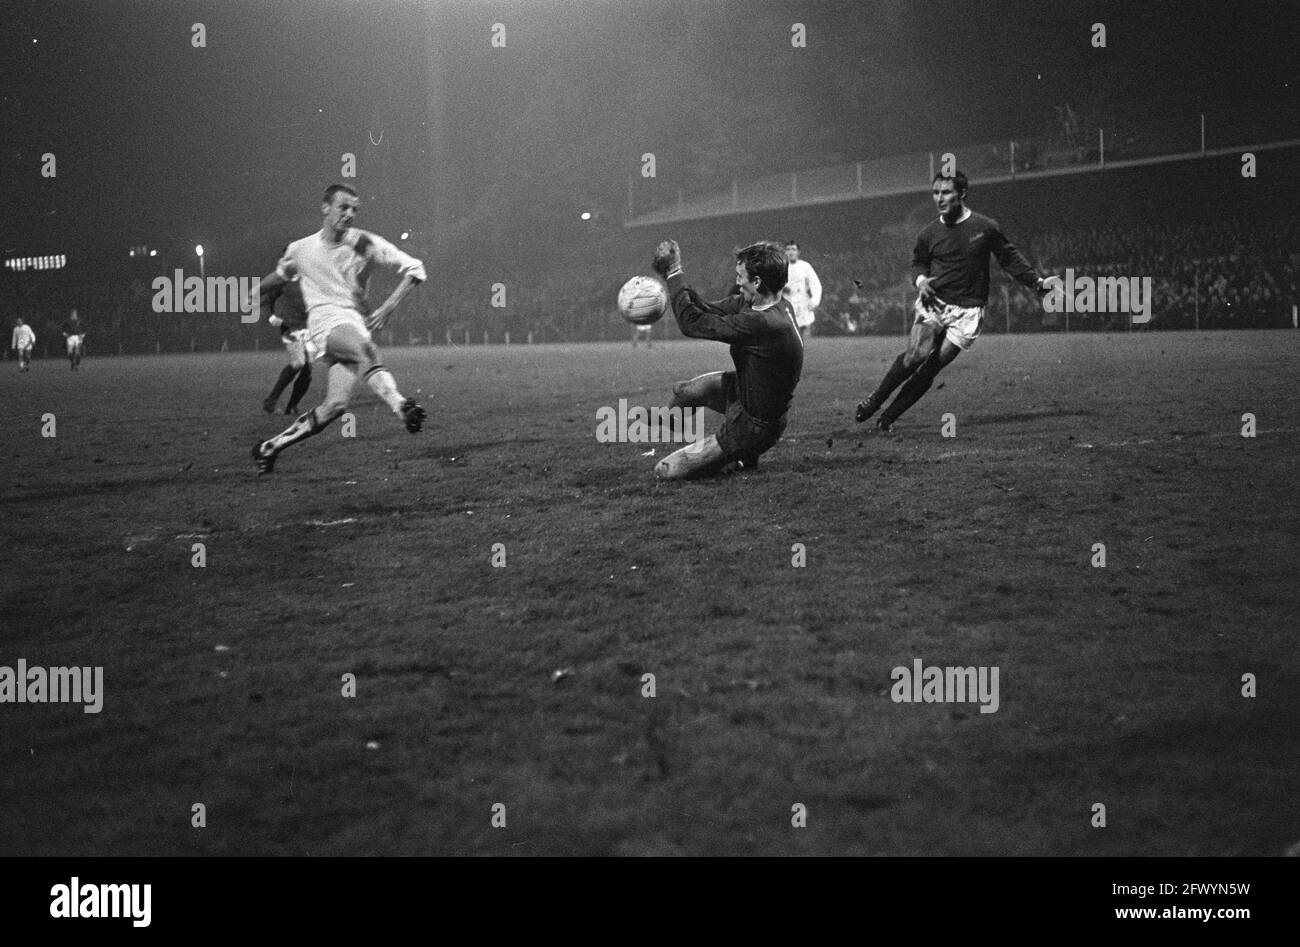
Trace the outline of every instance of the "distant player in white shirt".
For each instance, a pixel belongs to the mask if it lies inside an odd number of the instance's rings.
[[[263,294],[298,276],[307,312],[307,353],[311,359],[322,359],[328,366],[328,391],[322,404],[298,418],[286,431],[253,447],[252,455],[260,474],[271,473],[279,453],[293,443],[315,435],[346,411],[356,379],[362,378],[401,420],[411,434],[419,432],[426,415],[422,407],[398,391],[394,379],[384,366],[369,332],[381,330],[406,294],[427,277],[423,264],[379,236],[351,227],[360,202],[353,188],[336,183],[326,190],[322,204],[323,226],[319,232],[290,244],[275,271],[260,281]],[[365,317],[366,267],[373,263],[396,269],[402,279],[388,299]]]
[[[30,326],[25,325],[21,318],[16,318],[15,327],[12,334],[12,346],[17,352],[20,372],[29,370],[31,355],[36,339],[35,335]]]
[[[789,277],[783,294],[790,302],[794,310],[800,334],[805,343],[812,333],[812,327],[815,320],[815,311],[820,304],[822,293],[822,285],[815,271],[809,263],[800,259],[799,245],[794,241],[789,241],[785,246]]]

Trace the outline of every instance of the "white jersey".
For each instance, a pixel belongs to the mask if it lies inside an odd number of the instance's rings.
[[[366,312],[365,296],[369,276],[368,265],[375,263],[395,269],[401,277],[410,276],[420,281],[426,280],[426,272],[421,261],[405,253],[383,238],[363,230],[348,228],[338,244],[328,240],[322,231],[291,243],[279,263],[276,272],[286,280],[298,277],[309,318],[313,309],[326,306],[352,310],[363,316]]]
[[[814,311],[820,304],[822,293],[822,287],[816,272],[808,262],[802,259],[788,265],[788,281],[782,293],[790,302],[795,313],[797,325],[802,328],[816,321]]]
[[[34,347],[36,339],[35,335],[30,326],[25,324],[14,328],[12,339],[12,348],[17,349],[22,349]]]

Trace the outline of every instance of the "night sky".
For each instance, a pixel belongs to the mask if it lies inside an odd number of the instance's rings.
[[[458,2],[60,2],[3,0],[0,99],[4,216],[0,237],[2,254],[101,253],[144,243],[183,259],[197,242],[208,247],[210,272],[264,272],[283,243],[316,229],[322,186],[339,179],[343,152],[357,155],[363,225],[392,238],[410,229],[412,247],[436,260],[452,258],[469,236],[527,252],[530,233],[566,240],[583,209],[617,221],[642,152],[656,153],[658,186],[703,191],[739,179],[915,150],[934,150],[1042,131],[1059,103],[1082,109],[1139,111],[1157,121],[1206,119],[1233,142],[1295,137],[1300,129],[1295,4],[983,2],[663,2],[659,0]],[[1090,25],[1106,23],[1107,49],[1090,47]],[[805,23],[809,47],[791,48],[790,26]],[[57,178],[41,178],[41,155],[56,154]],[[493,23],[506,26],[506,49],[490,46]],[[195,22],[206,27],[206,49],[191,45]]]

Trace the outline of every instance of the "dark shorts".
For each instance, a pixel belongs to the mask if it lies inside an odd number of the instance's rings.
[[[736,376],[734,372],[726,372],[723,379],[727,402],[724,422],[717,434],[718,443],[728,458],[743,457],[755,457],[767,451],[778,442],[787,425],[787,414],[773,421],[760,420],[748,414],[739,400],[736,385]]]

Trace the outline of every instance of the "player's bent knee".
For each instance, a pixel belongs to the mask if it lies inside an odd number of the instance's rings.
[[[715,382],[714,373],[710,373],[674,383],[673,392],[684,397],[699,397],[708,393],[711,384]]]
[[[339,360],[357,372],[358,376],[363,376],[373,368],[381,364],[378,349],[371,341],[358,339],[356,345],[348,354],[348,358]]]

